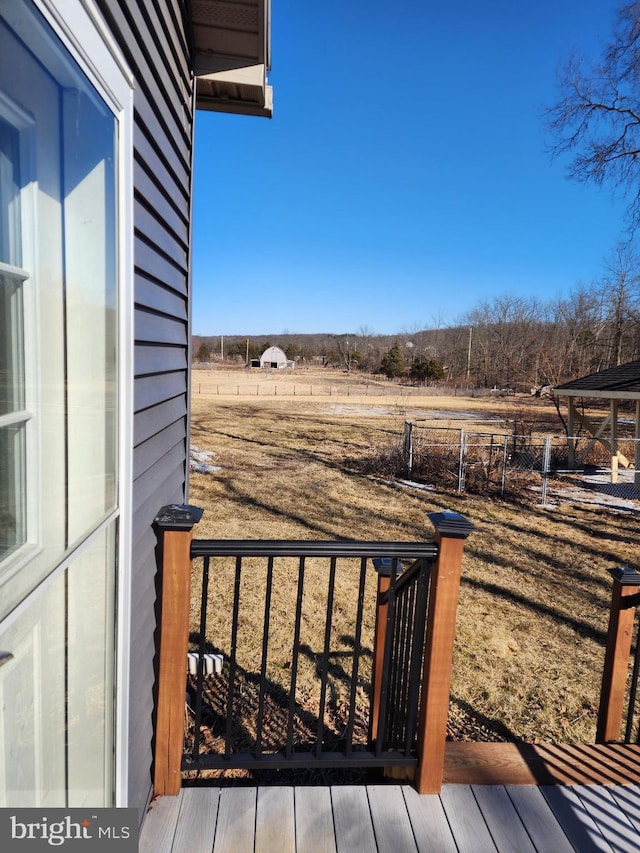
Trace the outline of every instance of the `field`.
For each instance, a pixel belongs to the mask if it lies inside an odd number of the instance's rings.
[[[271,372],[210,369],[193,372],[192,444],[214,453],[215,474],[192,474],[190,502],[206,509],[195,534],[198,538],[350,538],[378,540],[420,540],[431,536],[427,513],[450,508],[467,516],[477,529],[467,542],[459,607],[450,717],[450,736],[456,739],[593,742],[611,586],[607,568],[635,561],[640,536],[634,515],[613,513],[603,508],[564,504],[545,510],[532,503],[505,502],[412,488],[376,471],[372,463],[396,445],[406,415],[419,413],[442,425],[466,412],[465,428],[488,417],[522,418],[530,400],[427,396],[415,390],[320,370],[276,376]],[[213,604],[220,620],[219,631],[226,631],[232,584],[220,579]],[[250,626],[261,625],[262,594],[257,583],[247,617]],[[556,419],[552,405],[536,401],[536,418]],[[256,629],[243,652],[248,662],[260,644]],[[286,670],[288,653],[285,638],[281,659],[275,657],[272,666]],[[294,606],[281,591],[278,607],[283,613]]]

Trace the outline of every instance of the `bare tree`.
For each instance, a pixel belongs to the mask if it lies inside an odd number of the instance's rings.
[[[477,384],[507,386],[531,382],[535,369],[540,333],[542,307],[536,299],[501,294],[490,301],[482,301],[463,318],[464,325],[473,327],[473,341],[471,361],[471,371]]]
[[[626,2],[618,10],[611,40],[599,60],[574,58],[565,65],[560,80],[561,100],[547,111],[548,125],[555,137],[554,154],[568,153],[573,156],[569,169],[570,176],[578,181],[593,182],[599,185],[606,183],[631,197],[628,212],[631,230],[638,228],[640,221],[640,2]]]
[[[373,328],[365,324],[359,326],[356,334],[358,339],[357,348],[361,355],[361,360],[360,367],[367,370],[371,369],[372,365],[372,340],[374,336],[374,332]]]
[[[638,286],[640,279],[640,271],[637,257],[632,247],[627,243],[618,243],[607,262],[605,277],[602,282],[603,294],[606,304],[610,327],[609,352],[609,366],[617,366],[623,362],[623,348],[637,324],[638,316]]]
[[[349,373],[353,369],[358,367],[360,357],[356,347],[356,335],[343,334],[341,335],[330,335],[335,348],[334,353],[336,362]]]

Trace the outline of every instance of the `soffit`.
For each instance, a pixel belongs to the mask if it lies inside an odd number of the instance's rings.
[[[196,107],[200,109],[232,112],[270,117],[272,113],[272,90],[267,81],[267,74],[270,69],[270,0],[190,0],[190,13],[194,55],[194,72],[196,76]]]

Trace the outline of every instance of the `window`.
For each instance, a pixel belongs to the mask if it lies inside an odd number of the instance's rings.
[[[0,560],[26,541],[25,446],[25,424],[28,417],[25,408],[24,344],[22,286],[27,274],[20,268],[21,228],[19,178],[19,132],[0,116]]]
[[[12,22],[0,20],[0,618],[11,610],[75,546],[100,525],[117,507],[118,471],[117,434],[117,374],[116,175],[117,119],[62,45],[50,37],[45,23],[29,4],[21,4]]]

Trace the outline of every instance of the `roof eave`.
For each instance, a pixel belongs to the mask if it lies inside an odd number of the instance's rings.
[[[196,109],[268,117],[272,117],[273,99],[272,87],[268,85],[267,74],[270,69],[270,0],[224,0],[193,0],[190,4],[192,39],[194,53],[193,65],[196,82]]]
[[[621,391],[619,390],[601,390],[571,389],[559,387],[553,390],[554,396],[563,397],[578,397],[586,399],[623,399],[627,400],[632,399],[636,399],[640,397],[640,391],[634,390]]]
[[[199,109],[265,117],[271,118],[273,110],[273,100],[272,87],[268,86],[265,65],[256,65],[229,71],[207,74],[196,77],[196,105]]]

